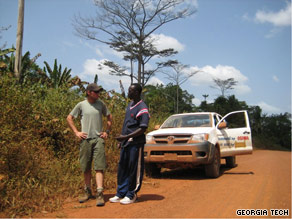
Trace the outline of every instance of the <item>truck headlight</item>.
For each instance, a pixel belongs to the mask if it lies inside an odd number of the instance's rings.
[[[154,137],[151,135],[146,135],[146,144],[155,144]]]
[[[196,134],[194,135],[193,135],[190,141],[190,143],[198,143],[203,142],[208,140],[209,135],[207,134]]]

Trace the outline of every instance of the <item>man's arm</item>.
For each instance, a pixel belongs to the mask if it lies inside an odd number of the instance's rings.
[[[69,126],[72,130],[73,131],[77,138],[82,139],[86,139],[87,137],[87,133],[81,132],[78,131],[75,125],[73,120],[74,118],[70,113],[67,117],[67,121]]]
[[[107,139],[110,131],[111,131],[112,121],[112,116],[110,113],[107,117],[107,123],[106,132],[102,132],[100,137],[106,139]]]
[[[127,135],[121,135],[114,138],[119,141],[120,141],[120,142],[128,139],[131,138],[141,135],[147,130],[147,127],[140,127],[140,128],[133,132]]]
[[[127,135],[121,135],[114,138],[120,142],[139,136],[145,133],[147,129],[149,121],[150,116],[149,115],[148,110],[146,107],[142,109],[137,113],[137,117],[139,118],[139,122],[140,126],[138,129],[131,133]]]

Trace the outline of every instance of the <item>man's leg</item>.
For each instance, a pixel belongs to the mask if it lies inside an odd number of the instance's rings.
[[[106,168],[106,162],[104,146],[104,140],[101,138],[97,138],[95,144],[93,151],[94,169],[95,167],[96,175],[97,193],[96,202],[96,206],[104,206],[103,188],[104,176],[104,171]]]
[[[93,198],[91,188],[91,161],[92,157],[91,152],[91,144],[87,140],[83,140],[80,145],[80,162],[82,173],[83,171],[85,185],[84,192],[84,194],[79,197],[79,201],[80,203],[84,203],[85,202],[91,198]]]
[[[129,169],[130,169],[129,180],[129,190],[126,196],[127,196],[132,199],[133,198],[135,193],[136,193],[140,190],[142,182],[143,176],[144,167],[143,169],[144,162],[143,151],[143,146],[139,145],[135,145],[137,146],[133,146],[130,154]]]
[[[127,163],[128,158],[127,153],[127,148],[121,148],[120,155],[119,163],[118,166],[117,181],[118,185],[117,187],[117,191],[115,196],[109,199],[109,201],[113,203],[117,203],[120,202],[121,199],[124,198],[128,190],[128,172]]]
[[[97,189],[103,189],[104,177],[103,171],[101,170],[97,170],[96,173],[96,179]]]
[[[85,185],[86,187],[91,189],[91,179],[92,177],[91,170],[86,170],[88,171],[84,172],[84,179]]]
[[[127,147],[123,148],[122,147],[120,154],[120,158],[118,166],[117,181],[118,184],[116,196],[123,199],[128,191],[129,185],[128,179],[129,173],[128,164],[129,154],[128,156],[129,148]]]
[[[135,202],[137,197],[136,194],[140,189],[141,187],[143,175],[143,170],[144,170],[142,165],[144,164],[142,158],[143,160],[143,145],[136,145],[130,147],[129,155],[128,168],[129,173],[128,174],[128,190],[126,196],[123,200],[120,201],[121,204],[130,204]]]

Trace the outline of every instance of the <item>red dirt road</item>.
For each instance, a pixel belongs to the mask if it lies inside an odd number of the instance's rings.
[[[234,218],[239,217],[235,214],[237,209],[266,209],[268,213],[268,217],[272,217],[270,209],[289,209],[289,218],[291,218],[291,152],[260,150],[255,150],[252,155],[239,156],[236,158],[238,166],[232,169],[224,168],[225,161],[221,160],[222,165],[221,169],[222,175],[216,179],[206,179],[202,169],[166,171],[158,178],[146,178],[138,195],[139,202],[129,205],[122,205],[118,203],[109,203],[108,199],[114,195],[114,191],[110,192],[106,190],[105,195],[106,205],[103,207],[95,207],[95,199],[84,204],[80,204],[75,200],[65,205],[63,210],[52,214],[46,214],[38,215],[38,217],[57,217],[80,218]]]

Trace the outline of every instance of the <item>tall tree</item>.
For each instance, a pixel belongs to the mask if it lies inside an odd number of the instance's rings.
[[[239,81],[235,81],[234,78],[229,78],[225,80],[219,79],[220,78],[217,78],[213,79],[213,80],[215,84],[215,86],[211,86],[212,88],[219,89],[221,91],[221,95],[224,97],[225,97],[225,93],[229,90],[234,89],[234,87],[238,82]]]
[[[249,110],[248,108],[249,114],[250,123],[253,133],[254,134],[258,135],[262,133],[263,123],[267,115],[266,114],[262,114],[262,109],[258,106],[249,106]]]
[[[197,71],[187,72],[187,70],[189,66],[187,65],[182,64],[175,60],[172,60],[168,62],[163,64],[165,66],[169,66],[174,71],[168,72],[163,72],[167,77],[167,79],[174,83],[176,86],[176,113],[180,112],[179,111],[179,89],[181,85],[185,83],[188,79],[200,71]]]
[[[151,111],[151,112],[160,114],[165,113],[171,114],[176,113],[176,98],[175,98],[177,90],[177,86],[172,84],[173,83],[170,83],[165,86],[161,85],[155,85],[157,86],[149,85],[145,86],[145,93],[144,98]],[[190,94],[185,90],[180,89],[179,87],[179,112],[191,112],[193,108],[192,99],[193,101],[194,96]]]
[[[94,2],[98,9],[95,17],[89,17],[75,16],[74,21],[74,26],[77,33],[82,37],[104,43],[122,52],[126,53],[125,57],[130,60],[133,65],[133,61],[137,61],[137,82],[144,85],[148,74],[149,78],[153,75],[153,71],[146,72],[144,68],[149,58],[159,54],[150,52],[154,47],[151,41],[151,35],[162,26],[172,21],[192,15],[195,11],[195,6],[191,4],[191,1],[177,0],[130,0],[126,1],[122,0],[95,0]],[[99,33],[105,33],[102,35]]]
[[[159,71],[162,68],[166,66],[162,65],[168,62],[164,62],[156,63],[157,64],[154,68],[146,70],[145,65],[155,56],[162,57],[166,57],[171,56],[177,53],[178,52],[173,49],[168,49],[160,51],[156,49],[153,45],[146,45],[150,47],[148,48],[145,47],[143,51],[142,66],[141,82],[142,88],[146,85],[150,78],[155,75],[155,73]],[[131,66],[130,68],[130,72],[127,71],[128,68],[124,66],[120,66],[120,65],[112,61],[106,60],[103,61],[102,65],[100,63],[99,67],[99,71],[103,69],[103,65],[109,67],[110,71],[109,73],[112,75],[121,76],[125,76],[130,77],[131,83],[133,83],[134,79],[139,82],[139,78],[138,75],[134,74],[133,68],[133,64],[135,60],[133,54],[129,56],[125,55],[123,60],[130,61]]]
[[[207,94],[203,94],[205,95],[201,95],[204,97],[204,101],[207,101],[207,98],[210,96]]]
[[[240,110],[247,110],[248,108],[248,107],[245,101],[240,101],[233,95],[232,95],[227,98],[220,96],[214,100],[213,107],[213,111],[214,111],[222,115],[225,115],[230,112]]]
[[[22,50],[23,35],[24,17],[24,7],[25,1],[23,0],[19,0],[18,3],[18,24],[17,33],[16,46],[15,65],[14,69],[15,75],[17,78],[21,78],[21,68]]]

